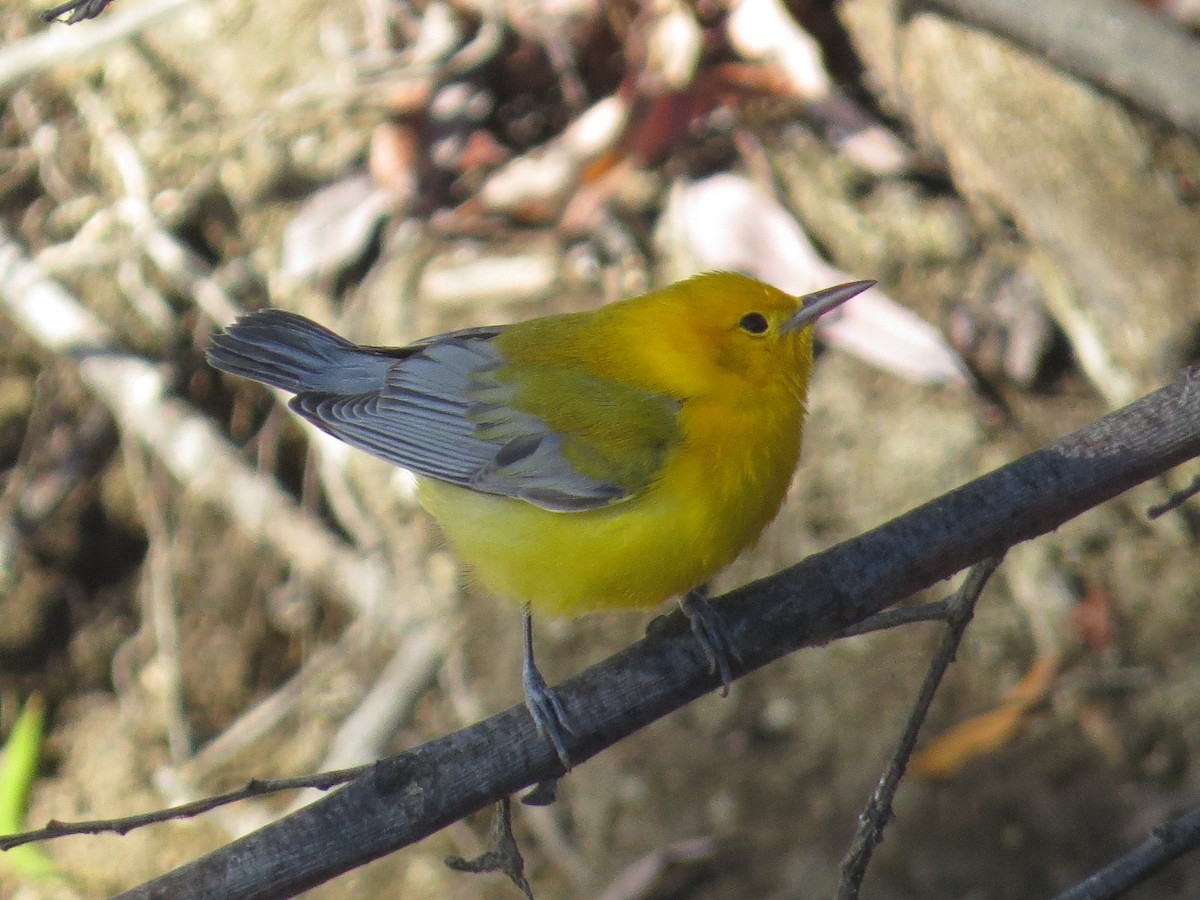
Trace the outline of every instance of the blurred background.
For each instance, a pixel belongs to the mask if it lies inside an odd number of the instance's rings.
[[[244,310],[274,305],[302,312],[363,343],[400,344],[446,330],[591,307],[709,268],[741,269],[797,294],[858,277],[880,281],[822,329],[803,461],[785,509],[763,539],[713,586],[718,591],[769,573],[900,514],[1170,381],[1200,347],[1200,116],[1104,80],[1128,62],[1120,45],[1068,62],[1058,36],[1076,4],[1045,0],[1017,38],[929,5],[876,0],[619,0],[119,0],[92,22],[44,25],[37,2],[19,0],[0,13],[0,730],[25,736],[18,775],[0,785],[2,830],[143,812],[268,778],[357,764],[415,745],[520,702],[518,610],[470,588],[415,501],[406,475],[302,427],[264,388],[217,375],[201,359],[209,334]],[[864,894],[884,898],[1030,898],[1063,890],[1200,801],[1200,566],[1196,503],[1151,522],[1144,512],[1194,476],[1194,465],[1013,550],[992,582],[935,706]],[[538,897],[719,898],[831,896],[858,817],[899,735],[940,630],[928,623],[803,651],[653,726],[570,773],[554,807],[516,811],[515,826]],[[120,836],[70,837],[0,861],[6,897],[101,897],[146,880],[256,827],[307,798],[283,795]],[[441,861],[482,851],[489,819],[483,815],[311,892],[310,897],[519,897],[504,877],[454,874]],[[1160,49],[1138,59],[1192,99],[1200,97],[1195,3],[1104,1],[1074,33],[1115,32]],[[554,682],[639,638],[651,614],[538,622],[539,663]],[[1200,896],[1200,857],[1186,857],[1130,896]]]

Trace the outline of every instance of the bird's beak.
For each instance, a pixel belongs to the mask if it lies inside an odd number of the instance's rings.
[[[862,280],[843,284],[831,287],[800,297],[802,307],[785,322],[782,329],[785,333],[811,325],[822,315],[834,309],[877,283],[872,280]]]

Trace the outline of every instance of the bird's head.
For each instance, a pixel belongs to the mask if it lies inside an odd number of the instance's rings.
[[[730,272],[715,272],[699,275],[671,285],[631,302],[644,326],[657,332],[653,339],[640,342],[660,382],[669,382],[678,396],[699,396],[716,391],[756,392],[782,387],[803,394],[812,360],[812,326],[819,317],[875,284],[871,281],[850,282],[802,296],[791,295],[748,276]]]

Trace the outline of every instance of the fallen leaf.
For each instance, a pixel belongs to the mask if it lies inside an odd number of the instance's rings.
[[[818,42],[799,25],[779,0],[740,0],[733,7],[727,22],[727,31],[730,43],[747,60],[776,63],[784,72],[791,93],[798,98],[810,101],[824,101],[830,93],[832,81],[825,67],[822,50]]]
[[[915,756],[911,767],[914,774],[926,778],[941,779],[950,778],[975,759],[993,753],[1010,742],[1023,724],[1025,711],[1019,704],[1007,704],[994,710],[967,720],[941,734]]]
[[[418,159],[420,152],[415,130],[407,124],[386,121],[376,126],[371,135],[368,157],[368,170],[374,183],[391,194],[393,200],[399,204],[409,203],[416,191]]]
[[[911,770],[918,776],[934,779],[950,778],[973,760],[995,752],[1009,743],[1020,730],[1030,709],[1046,697],[1057,669],[1057,659],[1044,656],[1035,662],[1029,671],[1007,695],[1001,706],[989,712],[969,718],[939,735],[912,758]]]
[[[480,189],[478,197],[484,208],[495,212],[516,213],[529,208],[559,209],[567,201],[569,193],[577,183],[586,167],[613,148],[625,130],[629,114],[629,102],[619,95],[613,95],[594,104],[553,140],[509,161],[490,175]]]
[[[335,274],[359,261],[368,250],[380,225],[391,209],[391,199],[388,192],[376,186],[368,174],[360,173],[344,178],[319,190],[310,197],[286,228],[283,236],[281,269],[284,277],[294,282],[309,281]]]
[[[793,294],[803,294],[870,274],[849,275],[824,261],[794,217],[777,201],[744,177],[723,173],[686,185],[679,185],[673,190],[659,227],[659,237],[678,261],[671,274],[675,278],[715,268],[747,273]],[[817,333],[824,341],[878,367],[915,382],[966,386],[970,381],[965,365],[937,329],[891,299],[876,285],[817,322]]]

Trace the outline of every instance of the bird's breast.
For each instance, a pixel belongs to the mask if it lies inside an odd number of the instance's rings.
[[[799,454],[802,409],[750,403],[727,405],[700,402],[686,404],[679,415],[684,437],[665,462],[659,476],[638,494],[605,508],[576,512],[552,512],[519,500],[485,494],[426,479],[421,484],[420,497],[480,585],[488,591],[528,605],[541,614],[573,616],[601,610],[651,607],[704,583],[754,541],[779,510]]]

